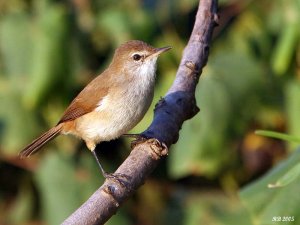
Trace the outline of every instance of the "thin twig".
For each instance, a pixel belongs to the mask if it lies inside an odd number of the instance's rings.
[[[130,154],[127,158],[117,170],[116,173],[125,174],[129,177],[126,181],[128,185],[123,185],[112,180],[106,180],[102,186],[79,208],[61,224],[65,225],[84,224],[88,225],[97,224],[104,224],[112,215],[116,213],[121,204],[133,194],[135,190],[143,184],[148,176],[154,170],[162,156],[168,155],[168,149],[170,145],[177,142],[179,135],[179,131],[184,121],[193,117],[199,110],[196,105],[195,94],[195,89],[199,79],[201,72],[207,61],[209,52],[209,46],[214,28],[217,24],[217,0],[201,0],[199,6],[193,30],[189,41],[183,53],[183,56],[173,84],[164,98],[159,101],[155,107],[154,118],[149,128],[141,134],[147,139],[135,144]]]

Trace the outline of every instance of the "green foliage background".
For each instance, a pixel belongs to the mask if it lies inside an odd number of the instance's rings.
[[[300,224],[299,204],[299,150],[295,151],[299,143],[288,143],[253,134],[256,129],[264,129],[288,133],[300,138],[300,0],[266,0],[262,1],[248,0],[219,0],[220,25],[215,31],[208,63],[202,74],[196,94],[201,113],[183,125],[178,143],[172,147],[170,154],[154,172],[150,178],[107,224],[172,225],[224,224],[234,225]],[[90,0],[0,0],[0,224],[59,224],[88,198],[101,184],[103,180],[95,161],[82,142],[71,137],[60,137],[45,147],[43,151],[27,160],[20,160],[17,155],[21,148],[42,132],[56,124],[67,105],[88,82],[108,65],[115,49],[122,43],[131,39],[140,39],[158,47],[169,45],[174,48],[159,59],[156,92],[153,105],[143,120],[132,132],[140,132],[147,128],[152,118],[154,105],[171,85],[185,45],[192,29],[198,1],[194,0],[153,1],[124,0],[112,1]],[[108,143],[103,143],[98,146],[106,170],[113,171],[129,153],[130,140],[121,139]],[[274,183],[293,167],[295,181],[285,187],[269,189],[268,184]],[[293,221],[271,221],[285,216]]]

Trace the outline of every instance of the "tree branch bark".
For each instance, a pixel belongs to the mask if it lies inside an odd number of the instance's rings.
[[[217,0],[200,0],[199,5],[193,30],[188,43],[183,53],[182,59],[172,86],[167,93],[165,97],[158,102],[155,108],[153,121],[147,130],[144,131],[141,135],[147,138],[145,140],[136,144],[128,157],[117,170],[116,173],[126,174],[128,178],[125,186],[112,180],[107,179],[101,187],[79,208],[62,223],[64,225],[84,224],[88,225],[95,224],[104,224],[112,215],[116,213],[121,204],[139,187],[143,184],[148,176],[154,169],[157,165],[162,157],[168,154],[168,149],[172,144],[176,143],[179,137],[179,131],[184,121],[189,119],[196,115],[199,110],[196,104],[195,95],[195,91],[201,72],[207,61],[209,52],[209,47],[214,27],[218,24],[217,7]]]

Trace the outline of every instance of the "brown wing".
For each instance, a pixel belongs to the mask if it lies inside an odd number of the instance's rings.
[[[93,105],[88,105],[82,104],[82,101],[75,99],[68,108],[67,108],[62,117],[58,123],[58,124],[64,122],[76,119],[77,118],[92,111],[93,111],[94,108],[90,107]]]
[[[109,87],[104,84],[107,82],[104,82],[105,77],[103,73],[90,82],[78,95],[71,103],[64,113],[62,117],[58,123],[59,124],[63,122],[74,120],[77,118],[86,114],[93,111],[99,104],[104,97],[108,94],[109,88]]]

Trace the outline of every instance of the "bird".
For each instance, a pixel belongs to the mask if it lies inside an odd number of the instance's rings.
[[[109,141],[118,138],[129,131],[141,121],[149,108],[153,99],[156,74],[157,60],[159,55],[164,52],[168,51],[171,47],[156,48],[140,40],[131,40],[119,46],[115,51],[111,62],[107,69],[106,69],[89,83],[85,87],[74,99],[69,105],[56,125],[41,135],[20,151],[19,156],[22,158],[28,157],[37,152],[47,143],[59,135],[73,135],[81,139],[85,142],[87,147],[93,154],[99,166],[104,177],[109,178],[114,177],[113,173],[107,173],[103,168],[95,151],[96,145],[104,141]]]

